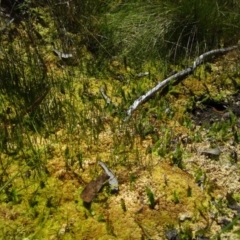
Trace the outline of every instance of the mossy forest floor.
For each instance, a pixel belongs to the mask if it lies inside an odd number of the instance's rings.
[[[33,23],[39,34],[29,35],[29,26],[23,22],[17,26],[11,25],[15,37],[9,42],[8,36],[2,38],[2,47],[7,54],[1,54],[1,62],[9,60],[10,53],[21,56],[13,64],[21,73],[19,86],[24,86],[25,79],[37,79],[36,75],[42,68],[41,62],[33,69],[23,64],[31,56],[34,61],[32,66],[37,64],[32,54],[37,50],[41,54],[50,88],[38,92],[26,111],[23,104],[12,92],[12,101],[6,93],[1,92],[1,129],[2,149],[0,159],[0,236],[4,239],[154,239],[178,239],[169,237],[177,234],[180,239],[239,239],[240,189],[239,147],[240,135],[240,87],[240,52],[236,50],[209,60],[201,65],[195,73],[178,83],[174,83],[141,106],[137,110],[128,121],[124,121],[126,110],[134,100],[164,78],[164,72],[160,64],[155,66],[148,64],[140,68],[143,73],[149,71],[150,75],[140,78],[135,77],[140,71],[126,66],[122,60],[115,57],[108,64],[110,75],[98,73],[93,77],[89,77],[88,68],[95,58],[84,48],[67,49],[75,54],[72,58],[63,60],[54,55],[51,43],[54,39],[56,46],[62,46],[56,41],[56,31],[52,30],[50,21],[46,12],[41,9],[36,9],[42,20],[48,22],[46,26],[39,21]],[[117,176],[119,183],[119,192],[115,194],[110,193],[109,187],[105,186],[90,205],[86,207],[79,195],[89,181],[97,177],[103,171],[96,162],[102,160]],[[41,121],[41,129],[33,124],[36,111],[40,111]],[[113,103],[107,104],[98,90],[102,87]],[[206,151],[220,148],[220,154],[210,154]],[[76,41],[79,36],[73,34],[68,37]],[[174,70],[183,70],[178,66],[170,66]],[[35,101],[42,96],[41,102]]]

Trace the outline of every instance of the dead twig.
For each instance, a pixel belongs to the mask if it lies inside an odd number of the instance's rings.
[[[23,117],[27,114],[31,112],[35,109],[40,105],[47,95],[50,89],[46,89],[41,96],[37,99],[36,99],[34,103],[30,106],[22,113],[22,117]]]
[[[100,92],[105,101],[108,105],[112,104],[113,105],[112,101],[111,100],[105,93],[103,88],[101,86],[100,91]]]

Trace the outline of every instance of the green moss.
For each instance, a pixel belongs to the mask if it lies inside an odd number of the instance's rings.
[[[181,64],[174,66],[160,60],[156,63],[152,62],[142,62],[139,66],[127,58],[116,57],[111,61],[107,58],[101,61],[88,49],[95,46],[91,41],[98,39],[99,34],[93,25],[92,34],[85,26],[82,18],[77,20],[78,25],[71,26],[71,32],[65,29],[69,22],[76,20],[75,9],[70,0],[70,7],[58,8],[49,2],[50,6],[32,8],[29,16],[18,24],[10,26],[9,32],[2,32],[1,41],[0,77],[0,111],[0,150],[0,235],[2,239],[10,238],[15,239],[103,239],[154,238],[164,239],[164,227],[171,224],[177,226],[179,222],[179,215],[187,209],[193,214],[192,224],[199,223],[210,231],[208,215],[210,209],[209,202],[213,195],[215,186],[206,181],[205,170],[197,169],[194,177],[184,171],[185,161],[194,156],[195,152],[188,149],[189,145],[181,143],[181,134],[186,133],[192,137],[195,144],[206,139],[202,134],[203,128],[195,131],[194,124],[186,113],[186,105],[197,96],[208,91],[216,100],[227,97],[226,89],[231,83],[227,73],[213,84],[211,72],[204,64],[195,74],[184,80],[184,84],[173,85],[145,103],[128,122],[123,121],[127,107],[137,98],[163,79],[173,69],[181,70]],[[117,195],[112,194],[105,188],[96,197],[87,209],[80,198],[80,191],[101,172],[96,163],[98,159],[106,162],[119,179],[120,190]],[[237,118],[231,114],[231,120],[222,124],[213,125],[206,137],[214,137],[216,141],[224,142],[234,135],[235,142],[238,142]],[[52,43],[62,51],[72,51],[74,55],[72,61],[66,61],[55,56],[52,51]],[[100,93],[101,86],[114,103],[110,106],[105,102]],[[192,234],[188,226],[181,229],[181,236],[186,239]],[[137,73],[147,71],[151,74],[142,78],[136,78]],[[202,179],[207,191],[202,191],[197,185]],[[84,34],[80,34],[74,27],[80,26]],[[235,71],[235,85],[238,85],[239,77]],[[233,127],[233,133],[226,135],[229,127]],[[98,19],[91,16],[97,26]],[[121,75],[124,79],[116,79],[116,75]],[[222,90],[218,91],[216,85],[221,85]],[[66,18],[62,22],[61,14]],[[233,196],[239,201],[237,194]]]

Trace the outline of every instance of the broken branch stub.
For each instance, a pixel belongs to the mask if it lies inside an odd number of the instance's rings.
[[[118,181],[114,174],[111,172],[103,162],[99,161],[98,160],[98,164],[102,167],[105,172],[109,177],[108,181],[112,191],[118,192]]]

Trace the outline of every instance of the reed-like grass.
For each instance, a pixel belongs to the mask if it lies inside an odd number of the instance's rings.
[[[218,47],[235,43],[239,40],[236,32],[239,27],[239,5],[237,2],[215,1],[207,1],[185,0],[180,2],[168,1],[153,1],[149,2],[139,1],[131,1],[127,3],[122,3],[115,6],[107,16],[107,30],[106,34],[110,32],[109,39],[109,43],[113,45],[113,51],[123,55],[128,56],[138,62],[145,59],[160,59],[165,60],[184,59],[195,56],[204,51]]]

